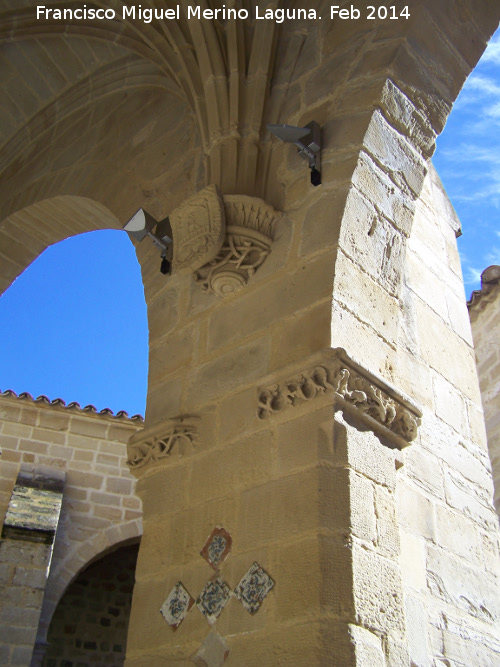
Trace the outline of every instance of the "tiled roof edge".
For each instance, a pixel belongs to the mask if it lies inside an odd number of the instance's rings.
[[[27,392],[23,392],[19,394],[9,389],[2,392],[0,389],[0,397],[13,398],[23,401],[29,401],[36,404],[62,408],[65,410],[73,410],[77,412],[96,415],[116,419],[124,419],[135,422],[144,422],[143,415],[137,414],[129,417],[127,411],[121,410],[114,414],[112,410],[106,407],[98,412],[96,407],[90,404],[83,407],[77,402],[71,402],[67,404],[63,399],[57,398],[50,400],[46,395],[41,395],[35,398]]]

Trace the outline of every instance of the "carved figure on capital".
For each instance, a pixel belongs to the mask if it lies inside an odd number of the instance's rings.
[[[384,387],[383,381],[377,380],[367,371],[360,370],[359,364],[349,360],[343,351],[332,351],[335,356],[332,360],[278,383],[259,389],[257,404],[257,410],[259,419],[265,419],[286,409],[314,399],[321,395],[331,395],[334,402],[341,405],[343,409],[358,416],[374,430],[382,432],[403,447],[417,437],[421,414],[416,408],[412,408],[406,400],[398,397],[393,389]]]

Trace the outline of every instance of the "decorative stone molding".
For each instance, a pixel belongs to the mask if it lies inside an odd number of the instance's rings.
[[[233,226],[228,226],[223,246],[215,259],[193,274],[195,282],[201,284],[203,291],[211,292],[219,296],[223,296],[237,291],[246,285],[257,269],[264,261],[270,252],[272,241],[262,234],[254,230]]]
[[[283,410],[314,399],[322,394],[331,396],[342,409],[357,417],[373,430],[384,436],[395,446],[402,447],[406,446],[416,438],[422,415],[420,411],[389,385],[375,376],[348,357],[344,350],[339,348],[331,351],[330,358],[315,366],[284,381],[260,389],[258,396],[258,415],[260,419],[265,419]]]
[[[194,273],[194,281],[201,285],[203,290],[221,296],[235,292],[244,287],[264,261],[271,251],[273,226],[279,215],[274,208],[260,199],[248,196],[226,195],[223,199],[227,226],[224,240],[217,255]]]
[[[128,457],[127,464],[133,472],[145,466],[168,458],[175,454],[182,456],[195,446],[197,431],[192,424],[185,423],[183,419],[178,419],[163,427],[159,433],[154,431],[147,432],[141,431],[134,435],[128,444]]]
[[[235,292],[245,286],[270,253],[273,240],[272,235],[274,223],[280,215],[272,206],[257,198],[241,195],[227,195],[222,197],[215,185],[210,185],[185,202],[171,213],[169,218],[174,238],[172,264],[173,273],[193,272],[194,281],[202,286],[203,291],[222,296]]]
[[[173,247],[172,268],[174,273],[193,271],[214,260],[222,246],[225,237],[226,227],[224,206],[219,191],[215,185],[210,185],[202,190],[182,204],[169,215],[169,219],[174,239]]]

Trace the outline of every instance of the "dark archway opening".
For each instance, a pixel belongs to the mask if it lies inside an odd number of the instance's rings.
[[[46,667],[121,667],[125,660],[127,636],[139,543],[123,546],[94,562],[81,572],[68,588],[59,603],[52,619],[47,638],[48,645],[43,664]]]

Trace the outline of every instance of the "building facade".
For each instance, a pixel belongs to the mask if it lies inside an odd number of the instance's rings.
[[[129,419],[125,412],[114,415],[109,409],[98,413],[92,405],[83,408],[74,403],[67,406],[59,399],[51,401],[42,396],[35,400],[27,394],[19,395],[7,391],[0,394],[0,517],[3,527],[0,543],[0,586],[2,605],[0,620],[0,664],[30,665],[33,652],[39,665],[48,645],[47,633],[56,608],[68,587],[82,570],[105,555],[124,545],[138,542],[142,533],[142,514],[140,501],[135,494],[135,482],[126,465],[126,442],[144,423],[139,416]]]

